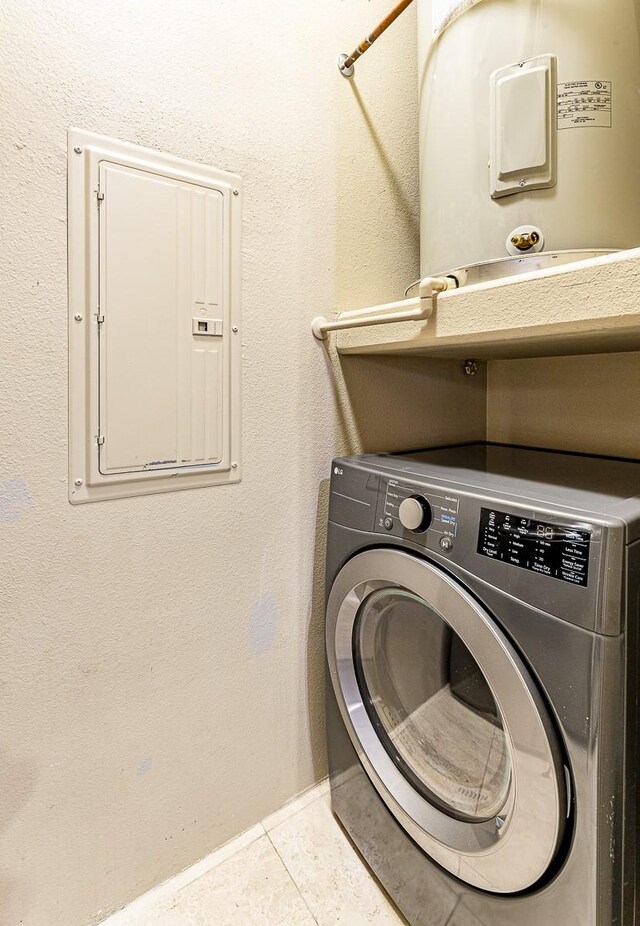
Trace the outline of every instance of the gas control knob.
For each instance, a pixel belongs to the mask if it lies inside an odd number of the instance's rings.
[[[426,531],[430,525],[432,520],[432,515],[431,508],[427,499],[422,496],[415,495],[405,499],[400,505],[399,510],[399,518],[402,526],[406,529],[416,533],[421,533]]]

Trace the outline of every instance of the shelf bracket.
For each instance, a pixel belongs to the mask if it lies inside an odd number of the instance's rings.
[[[329,332],[399,322],[428,320],[435,308],[437,295],[447,290],[457,288],[457,281],[452,277],[428,277],[421,280],[419,288],[419,297],[369,308],[340,313],[335,320],[329,321],[325,316],[319,316],[313,319],[311,327],[314,336],[319,340],[325,340]]]

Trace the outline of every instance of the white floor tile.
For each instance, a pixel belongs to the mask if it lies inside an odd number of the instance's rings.
[[[312,803],[319,797],[328,794],[330,788],[328,779],[325,779],[323,782],[291,801],[265,819],[262,823],[264,829],[268,832]]]
[[[390,903],[333,817],[326,800],[321,797],[269,831],[269,836],[315,918],[319,926],[399,926],[404,922]]]
[[[103,922],[101,926],[402,926],[405,922],[388,900],[331,813],[328,782],[324,782],[189,869],[149,892]]]
[[[144,894],[120,910],[101,922],[99,926],[144,926],[148,923],[155,923],[158,912],[175,899],[179,892],[210,872],[214,868],[265,835],[262,824],[257,824],[216,850],[208,856]]]
[[[165,903],[153,913],[153,917],[141,922],[139,926],[315,926],[314,920],[299,892],[266,834],[182,889],[169,903]]]

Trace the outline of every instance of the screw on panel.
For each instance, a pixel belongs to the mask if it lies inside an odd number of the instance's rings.
[[[74,483],[76,487],[81,487],[83,484],[83,480],[79,478],[75,479]]]
[[[77,322],[81,322],[83,319],[83,315],[79,313],[74,314],[74,318]]]
[[[237,189],[235,189],[232,191],[234,196],[238,196],[239,194],[239,190]]]
[[[81,154],[82,152],[82,151],[81,147],[77,146],[74,147],[74,152],[77,154]]]
[[[469,376],[473,376],[477,374],[478,369],[478,365],[476,361],[472,360],[465,360],[463,367],[465,375]]]
[[[239,329],[237,325],[233,325],[235,326],[232,326],[232,331],[235,333],[237,333]]]
[[[236,469],[238,468],[238,464],[237,462],[233,462],[231,465],[232,469]]]
[[[526,180],[523,179],[519,181],[519,186],[521,187],[525,187],[526,185]]]

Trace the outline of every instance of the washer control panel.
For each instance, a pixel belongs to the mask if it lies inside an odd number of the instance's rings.
[[[476,553],[491,559],[496,559],[530,571],[576,585],[587,586],[591,535],[589,530],[548,523],[497,510],[482,507]]]
[[[478,580],[494,590],[506,592],[520,602],[592,632],[617,636],[623,631],[626,524],[616,515],[592,511],[582,490],[572,490],[563,504],[550,497],[541,481],[536,457],[530,490],[508,492],[510,456],[502,461],[499,451],[495,475],[480,467],[476,485],[471,476],[456,472],[456,453],[464,464],[471,449],[446,450],[452,456],[450,480],[441,459],[443,451],[433,451],[433,466],[428,453],[400,459],[390,454],[336,459],[333,464],[329,503],[330,530],[339,532],[335,556],[361,546],[399,547],[431,558],[464,582]],[[558,480],[572,459],[557,461]],[[527,451],[523,452],[524,465],[531,466]],[[617,507],[619,496],[612,496]]]
[[[458,521],[460,510],[460,499],[456,496],[410,484],[395,479],[381,480],[376,521],[376,530],[400,538],[410,536],[414,542],[420,542],[434,546],[437,542],[445,552],[450,552],[453,548],[458,531]]]

